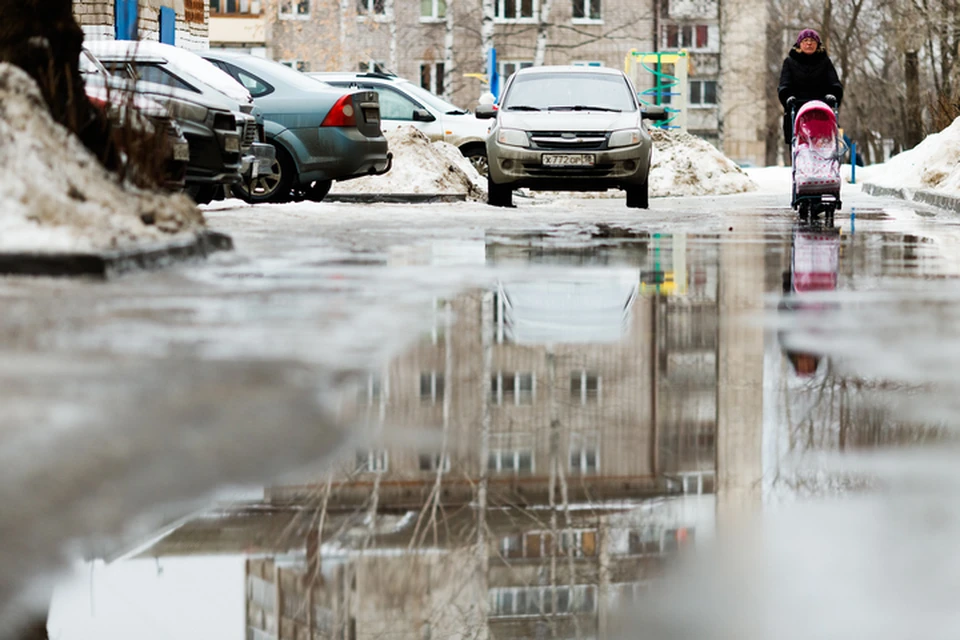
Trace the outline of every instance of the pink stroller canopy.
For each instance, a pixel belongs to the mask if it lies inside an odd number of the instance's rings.
[[[794,129],[799,137],[809,140],[832,140],[837,132],[837,126],[836,117],[832,109],[826,104],[820,101],[810,101],[801,107],[795,118]]]

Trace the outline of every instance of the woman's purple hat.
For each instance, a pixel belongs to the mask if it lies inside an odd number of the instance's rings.
[[[807,38],[813,38],[818,44],[822,43],[819,35],[816,30],[810,29],[805,29],[800,31],[797,38],[796,44],[799,45],[801,41]]]

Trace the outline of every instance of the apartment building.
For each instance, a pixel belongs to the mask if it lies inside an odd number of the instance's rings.
[[[209,43],[208,24],[208,4],[206,0],[74,0],[73,5],[74,14],[87,39],[95,40],[112,39],[158,41],[192,50],[202,50],[207,48]]]

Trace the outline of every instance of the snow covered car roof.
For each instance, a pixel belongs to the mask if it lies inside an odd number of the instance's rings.
[[[148,41],[115,41],[101,40],[85,42],[85,47],[100,60],[114,61],[134,58],[145,61],[168,62],[183,70],[187,71],[197,79],[241,104],[248,104],[252,100],[249,91],[229,75],[195,53],[170,45]]]

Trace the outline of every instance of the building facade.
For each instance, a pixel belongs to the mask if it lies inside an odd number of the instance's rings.
[[[160,41],[191,50],[203,50],[209,46],[208,20],[209,9],[207,0],[73,0],[74,14],[87,39],[94,40],[114,39]]]

